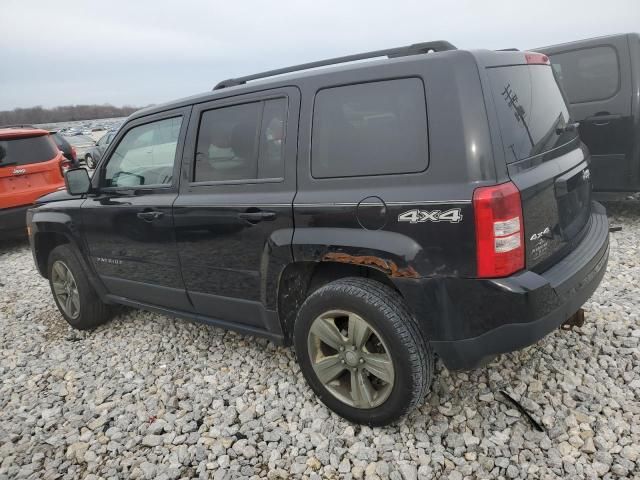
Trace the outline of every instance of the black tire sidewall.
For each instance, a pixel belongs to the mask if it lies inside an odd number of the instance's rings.
[[[406,346],[392,324],[377,307],[359,297],[355,297],[337,288],[329,288],[325,286],[310,296],[300,309],[294,329],[294,343],[298,362],[307,381],[316,394],[327,407],[349,420],[359,423],[374,426],[385,425],[407,413],[414,390],[414,380],[408,368],[402,368],[410,362]],[[392,359],[394,367],[394,386],[387,400],[379,406],[369,409],[360,409],[347,405],[332,395],[317,377],[313,369],[307,345],[308,333],[313,320],[323,313],[330,310],[347,310],[359,315],[369,323],[382,338]]]

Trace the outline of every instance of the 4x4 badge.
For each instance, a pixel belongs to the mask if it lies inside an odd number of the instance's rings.
[[[398,222],[421,223],[429,221],[432,222],[442,222],[459,223],[462,219],[461,208],[454,208],[445,211],[437,210],[431,210],[431,211],[416,209],[410,210],[403,213],[398,216]]]

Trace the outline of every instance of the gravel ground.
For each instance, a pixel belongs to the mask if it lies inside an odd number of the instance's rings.
[[[640,477],[640,293],[640,203],[608,204],[612,224],[623,225],[623,231],[614,233],[608,273],[596,294],[586,303],[587,321],[583,329],[553,333],[532,348],[504,356],[487,367],[466,373],[449,373],[439,365],[433,392],[420,408],[396,426],[379,429],[354,426],[328,411],[307,388],[290,349],[277,347],[266,341],[144,312],[126,311],[109,323],[90,333],[72,331],[56,310],[46,281],[37,275],[26,243],[1,244],[0,250],[0,479],[31,478],[117,478],[148,479],[256,477],[357,478],[597,478]],[[545,432],[538,432],[498,392],[506,389],[543,424]]]

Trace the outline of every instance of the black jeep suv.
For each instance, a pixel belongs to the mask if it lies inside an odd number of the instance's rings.
[[[91,328],[107,320],[111,303],[137,307],[293,344],[307,382],[327,406],[352,421],[381,426],[396,419],[418,404],[431,385],[435,353],[451,369],[471,369],[500,354],[530,345],[576,315],[603,277],[608,259],[608,222],[603,208],[591,200],[589,154],[580,141],[547,57],[536,53],[457,50],[444,41],[345,57],[223,81],[212,92],[136,112],[117,133],[90,180],[84,168],[67,172],[67,191],[45,196],[29,214],[32,250],[38,269],[49,280],[55,301],[66,320],[75,328]],[[386,58],[344,65],[340,63],[382,56]]]

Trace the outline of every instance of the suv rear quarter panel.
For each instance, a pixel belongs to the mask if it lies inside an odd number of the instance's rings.
[[[392,277],[474,276],[475,272],[475,228],[471,201],[474,189],[480,185],[496,183],[493,152],[476,62],[469,52],[453,51],[388,61],[368,67],[313,76],[303,83],[298,165],[298,191],[294,203],[295,231],[293,241],[293,251],[296,261],[331,261],[373,266]],[[311,152],[314,100],[319,90],[336,86],[411,77],[422,79],[425,90],[428,130],[429,160],[427,170],[417,173],[339,178],[314,178],[311,174]],[[461,217],[459,222],[435,221],[436,215],[427,213],[438,210],[442,212],[458,208]],[[399,215],[415,209],[427,212],[421,216],[433,219],[421,222],[398,221]]]

